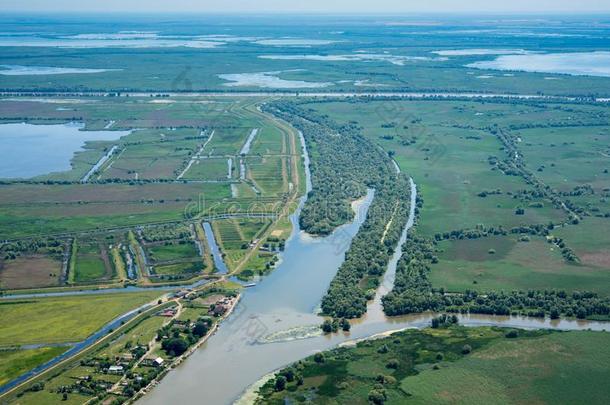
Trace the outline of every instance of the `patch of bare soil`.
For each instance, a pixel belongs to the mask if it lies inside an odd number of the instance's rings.
[[[61,272],[61,262],[41,255],[22,256],[14,260],[0,262],[0,287],[8,289],[15,289],[45,287],[59,285],[59,280]]]

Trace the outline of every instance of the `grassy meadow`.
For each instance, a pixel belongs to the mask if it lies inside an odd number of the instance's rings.
[[[416,183],[424,206],[420,209],[417,233],[430,238],[453,231],[502,227],[506,231],[524,226],[556,224],[550,234],[562,238],[565,245],[574,250],[579,259],[577,263],[565,262],[558,247],[540,237],[524,238],[518,233],[474,240],[464,239],[441,241],[437,247],[438,263],[433,265],[430,276],[433,286],[453,291],[475,290],[482,291],[545,289],[588,290],[609,295],[610,265],[606,252],[609,240],[605,236],[610,223],[605,214],[610,212],[608,205],[607,158],[607,110],[596,104],[556,104],[544,102],[437,101],[399,100],[376,101],[358,99],[347,102],[330,101],[305,104],[337,122],[359,126],[362,133],[392,155],[402,170],[409,174]],[[524,168],[555,195],[574,208],[581,218],[578,225],[569,224],[569,214],[546,196],[537,194],[532,183],[517,175],[507,175],[490,164],[491,158],[510,161],[499,133],[513,138]]]
[[[41,298],[22,300],[0,300],[0,345],[16,345],[54,343],[77,342],[82,340],[118,316],[150,301],[161,295],[157,290],[148,292],[83,295],[65,297]]]
[[[30,349],[0,350],[0,386],[1,386],[22,374],[40,365],[64,352],[68,348],[64,347],[42,347],[44,348]]]
[[[375,340],[367,340],[312,356],[293,364],[282,370],[260,389],[257,403],[274,404],[306,402],[318,404],[341,403],[425,404],[442,403],[463,404],[482,403],[505,404],[532,403],[564,403],[585,402],[593,404],[604,404],[609,392],[605,381],[609,376],[605,363],[610,359],[609,342],[610,334],[603,332],[566,332],[530,331],[483,327],[475,328],[451,327],[438,329],[408,330]],[[277,379],[281,374],[286,386],[278,390]]]

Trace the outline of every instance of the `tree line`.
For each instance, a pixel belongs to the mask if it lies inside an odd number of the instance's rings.
[[[367,189],[374,189],[374,198],[367,212],[366,218],[346,253],[345,258],[322,301],[322,313],[337,318],[355,318],[365,314],[367,301],[372,298],[407,221],[409,206],[410,185],[405,175],[396,173],[390,157],[359,133],[359,129],[352,124],[339,125],[325,116],[320,116],[310,109],[306,110],[293,101],[278,101],[265,106],[266,111],[286,120],[303,133],[311,158],[312,189],[304,206],[299,219],[302,230],[318,235],[328,235],[337,227],[353,219],[354,214],[350,206],[352,201],[365,195]]]

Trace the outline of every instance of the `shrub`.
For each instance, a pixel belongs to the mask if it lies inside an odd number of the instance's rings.
[[[397,369],[399,365],[399,361],[396,359],[392,359],[387,362],[386,367],[390,369]]]

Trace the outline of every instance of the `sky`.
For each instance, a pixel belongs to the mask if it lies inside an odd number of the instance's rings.
[[[610,12],[610,0],[424,0],[252,0],[104,0],[0,0],[0,12],[129,12],[152,13],[156,12],[187,13],[223,13],[227,12],[242,13],[271,13],[275,12],[290,13],[378,13],[500,13],[581,13]]]

